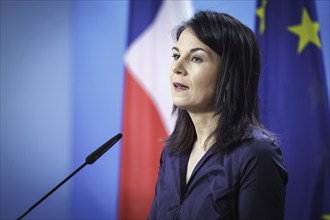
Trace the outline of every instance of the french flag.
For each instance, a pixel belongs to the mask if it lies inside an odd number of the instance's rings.
[[[125,56],[125,84],[123,114],[123,136],[121,156],[119,204],[119,219],[147,219],[154,194],[154,190],[157,177],[160,155],[164,144],[161,139],[167,138],[172,129],[173,120],[171,119],[172,103],[170,91],[169,75],[171,59],[171,48],[174,44],[172,36],[172,31],[174,27],[191,16],[192,12],[192,6],[190,1],[156,0],[158,1],[130,1],[130,12],[127,50]]]

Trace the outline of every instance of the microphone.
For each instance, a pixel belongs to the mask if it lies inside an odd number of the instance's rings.
[[[25,216],[30,212],[43,201],[50,195],[66,182],[68,180],[78,172],[84,167],[88,164],[92,164],[97,160],[107,151],[118,141],[122,138],[122,134],[120,133],[119,133],[113,137],[106,142],[101,146],[89,155],[86,158],[84,163],[67,177],[50,191],[43,197],[32,206],[24,213],[18,218],[16,219],[18,220],[22,219]]]

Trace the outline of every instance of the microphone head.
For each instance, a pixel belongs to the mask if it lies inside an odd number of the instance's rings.
[[[92,164],[93,163],[99,158],[107,151],[118,141],[122,138],[122,134],[120,133],[119,133],[113,137],[106,142],[101,146],[93,152],[87,157],[86,158],[85,162],[88,164]]]

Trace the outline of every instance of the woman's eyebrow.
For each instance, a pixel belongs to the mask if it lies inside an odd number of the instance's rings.
[[[204,49],[199,47],[195,48],[190,49],[190,52],[195,52],[199,50],[201,50],[207,53],[208,52]],[[172,50],[175,50],[179,52],[179,49],[176,47],[172,47]]]
[[[179,52],[179,49],[176,47],[172,47],[172,50],[175,50]]]
[[[201,48],[197,47],[199,48],[193,48],[189,51],[191,52],[195,52],[199,50],[201,50],[207,53],[207,52],[205,49]]]

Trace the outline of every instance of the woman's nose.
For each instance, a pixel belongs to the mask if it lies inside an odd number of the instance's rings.
[[[172,64],[172,69],[173,73],[178,74],[184,74],[184,75],[186,74],[186,70],[185,65],[183,60],[177,59],[179,60],[175,60]]]

